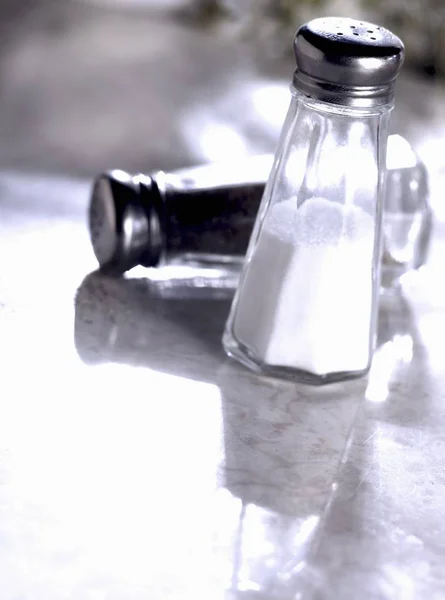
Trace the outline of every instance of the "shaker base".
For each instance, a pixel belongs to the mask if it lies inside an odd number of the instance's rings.
[[[226,354],[230,357],[236,360],[251,370],[263,376],[277,378],[319,386],[363,377],[369,372],[370,366],[360,371],[350,371],[330,373],[319,375],[301,369],[268,364],[255,355],[250,349],[236,339],[231,333],[226,331],[223,337],[223,346]]]

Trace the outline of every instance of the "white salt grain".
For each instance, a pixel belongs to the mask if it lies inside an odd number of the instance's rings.
[[[300,369],[319,375],[340,372],[352,372],[367,369],[369,358],[369,335],[372,310],[372,263],[374,243],[374,223],[372,217],[359,207],[343,205],[314,196],[297,209],[297,202],[294,198],[278,203],[271,208],[266,218],[253,256],[247,268],[240,292],[234,323],[235,337],[266,364]]]

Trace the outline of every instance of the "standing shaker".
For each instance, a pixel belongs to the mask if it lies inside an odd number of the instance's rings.
[[[297,31],[294,47],[297,66],[291,87],[292,98],[269,179],[263,197],[250,241],[241,277],[223,337],[223,344],[228,354],[255,370],[268,375],[288,377],[318,384],[359,376],[368,372],[374,345],[382,247],[382,222],[386,151],[389,117],[393,105],[395,81],[404,58],[404,48],[400,39],[382,27],[352,19],[322,18],[311,21]]]

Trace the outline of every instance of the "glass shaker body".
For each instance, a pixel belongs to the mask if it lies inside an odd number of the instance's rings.
[[[272,170],[267,184],[249,245],[243,271],[223,337],[226,352],[254,370],[267,374],[299,379],[318,384],[362,375],[369,369],[374,343],[379,286],[382,233],[382,219],[387,133],[391,102],[370,108],[335,105],[311,98],[293,89],[293,95]]]
[[[428,172],[426,168],[406,139],[399,135],[392,135],[388,137],[387,156],[387,175],[383,219],[383,233],[384,237],[382,263],[382,288],[393,288],[399,286],[401,276],[410,271],[418,269],[427,262],[431,240],[433,216],[429,200]]]

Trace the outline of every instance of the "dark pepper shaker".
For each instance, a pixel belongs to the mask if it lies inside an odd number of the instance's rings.
[[[199,256],[200,261],[229,262],[242,258],[245,253],[272,161],[272,155],[252,157],[240,165],[210,165],[180,170],[170,173],[159,172],[149,175],[133,175],[117,170],[100,175],[94,183],[91,199],[89,221],[91,240],[95,254],[102,269],[113,274],[122,273],[139,264],[150,267]]]

